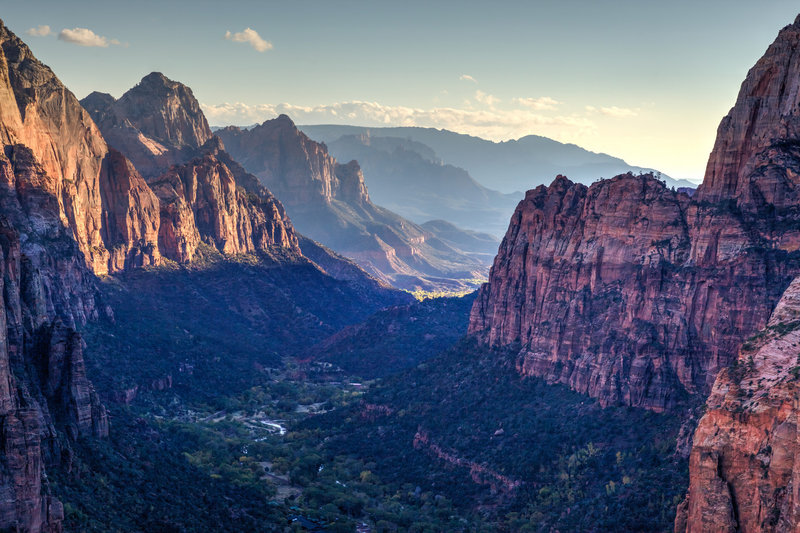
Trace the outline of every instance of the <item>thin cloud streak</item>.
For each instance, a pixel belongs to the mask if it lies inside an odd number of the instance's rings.
[[[508,140],[534,133],[556,137],[573,139],[582,136],[596,134],[597,126],[590,118],[580,115],[565,115],[551,116],[535,112],[530,108],[504,109],[460,109],[449,107],[440,107],[428,109],[400,106],[390,106],[368,101],[351,101],[325,105],[303,106],[286,103],[274,105],[270,104],[250,105],[243,103],[227,103],[216,105],[203,104],[202,108],[211,123],[217,125],[247,125],[258,123],[281,114],[286,114],[300,124],[320,123],[353,124],[376,127],[385,126],[410,126],[442,128],[494,140]]]
[[[554,110],[560,103],[560,102],[550,97],[544,96],[546,97],[534,98],[514,98],[512,102],[535,110]]]
[[[638,115],[638,109],[623,108],[618,106],[602,107],[586,106],[586,110],[591,113],[599,113],[607,116],[619,118],[634,117]]]

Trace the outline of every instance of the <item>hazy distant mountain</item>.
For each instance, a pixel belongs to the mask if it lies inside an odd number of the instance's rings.
[[[545,137],[532,135],[505,142],[495,142],[472,136],[434,128],[402,127],[374,128],[370,127],[331,125],[306,125],[298,127],[313,139],[331,145],[346,135],[369,135],[373,140],[382,137],[397,137],[426,145],[444,162],[464,169],[483,186],[506,193],[526,191],[542,184],[549,184],[557,174],[567,175],[574,182],[590,184],[600,178],[609,178],[628,172],[657,172],[656,170],[628,164],[624,160],[606,154],[591,152],[573,144],[564,144]],[[675,180],[661,173],[669,187],[697,187],[687,180]]]
[[[508,215],[512,212],[521,198],[521,194],[506,194],[486,188],[473,179],[468,172],[455,166],[443,163],[429,146],[406,138],[373,136],[367,133],[359,135],[345,135],[327,144],[330,153],[340,160],[359,160],[372,198],[378,203],[418,223],[434,219],[443,219],[468,229],[488,232],[498,236],[503,234],[506,228]]]
[[[216,134],[221,138],[231,155],[275,193],[286,206],[294,224],[304,234],[353,259],[370,273],[398,287],[410,289],[462,289],[483,275],[490,260],[462,252],[439,239],[419,226],[372,202],[367,191],[362,172],[356,160],[343,165],[329,154],[326,146],[311,140],[297,128],[288,116],[284,115],[247,130],[231,127],[217,130]]]
[[[452,247],[490,262],[492,262],[497,253],[500,243],[500,239],[494,235],[486,233],[472,231],[463,229],[445,220],[432,220],[419,225],[424,229]]]

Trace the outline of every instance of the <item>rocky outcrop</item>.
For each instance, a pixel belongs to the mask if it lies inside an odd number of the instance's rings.
[[[706,404],[706,411],[696,430],[690,460],[690,485],[686,500],[679,507],[675,523],[675,531],[796,531],[800,522],[800,472],[798,428],[800,363],[797,346],[800,342],[800,277],[791,283],[775,309],[766,328],[742,344],[736,364],[719,374]],[[793,24],[783,29],[766,53],[749,72],[733,109],[720,125],[717,142],[709,162],[706,180],[697,195],[709,202],[727,195],[761,235],[769,235],[776,246],[791,250],[798,250],[797,223],[800,165],[800,83],[800,15]]]
[[[695,433],[690,460],[691,480],[687,498],[680,506],[676,520],[676,532],[759,531],[796,531],[800,520],[800,500],[797,495],[800,484],[800,437],[797,414],[800,407],[800,393],[799,382],[800,360],[797,347],[800,342],[800,277],[789,286],[772,315],[766,328],[745,342],[735,365],[719,374],[706,405],[706,411]]]
[[[236,180],[228,167],[214,156],[210,154],[174,168],[150,184],[161,202],[161,223],[159,237],[159,244],[165,256],[179,262],[188,262],[193,258],[200,242],[204,240],[226,255],[233,255],[263,251],[267,252],[275,246],[299,252],[297,238],[281,204],[267,193],[261,195],[250,193],[237,186]]]
[[[213,136],[197,101],[188,87],[155,72],[146,76],[118,100],[101,93],[92,93],[81,102],[97,122],[104,136],[142,171],[157,199],[155,205],[161,222],[154,227],[158,245],[157,252],[172,260],[183,263],[192,262],[201,243],[205,242],[224,254],[231,255],[268,251],[274,248],[282,248],[292,253],[300,253],[293,227],[280,202],[262,185],[227,154],[220,140]],[[138,257],[128,258],[128,264],[139,264]],[[139,235],[133,235],[128,239],[133,241]]]
[[[190,88],[167,78],[159,72],[152,72],[117,100],[107,94],[95,92],[80,101],[99,127],[108,143],[124,153],[144,176],[149,179],[160,175],[172,165],[186,162],[199,154],[198,149],[213,137],[204,115]]]
[[[518,369],[525,375],[537,375],[597,398],[605,405],[622,404],[661,410],[676,406],[686,395],[706,395],[718,371],[731,363],[743,338],[763,326],[784,288],[800,269],[799,259],[753,231],[739,211],[725,206],[700,205],[685,194],[673,192],[651,176],[624,175],[586,187],[559,177],[549,186],[529,191],[516,210],[491,272],[489,283],[482,287],[471,314],[469,331],[494,346],[520,346]]]
[[[325,145],[313,141],[297,129],[289,117],[283,115],[247,130],[231,127],[216,131],[230,154],[252,173],[284,203],[297,229],[311,238],[354,260],[369,273],[398,287],[412,289],[462,289],[471,285],[468,280],[482,277],[485,263],[458,250],[411,222],[390,211],[375,205],[370,201],[362,172],[356,161],[341,165],[329,154]]]
[[[114,273],[126,268],[146,266],[157,264],[161,254],[157,246],[157,239],[159,232],[159,214],[160,208],[158,200],[130,162],[116,150],[110,149],[104,159],[100,179],[100,188],[103,207],[102,218],[109,256],[109,270]]]
[[[712,202],[733,199],[744,205],[773,205],[779,209],[797,203],[797,186],[800,179],[795,173],[780,172],[781,162],[777,153],[788,149],[795,153],[800,135],[800,76],[800,15],[794,23],[784,28],[763,56],[749,72],[742,85],[735,105],[719,125],[715,144],[708,163],[704,182],[697,192],[699,199]]]
[[[455,451],[446,449],[432,441],[427,431],[419,427],[413,439],[413,449],[422,451],[442,461],[452,467],[464,468],[469,470],[471,480],[475,483],[481,485],[488,485],[495,493],[500,492],[506,498],[523,485],[522,481],[511,478],[486,466],[460,456]]]
[[[2,112],[0,123],[0,140],[4,146],[25,145],[48,177],[44,184],[46,192],[56,197],[59,219],[70,228],[89,267],[97,274],[104,274],[126,266],[128,257],[138,264],[151,264],[158,260],[155,238],[157,232],[151,229],[159,222],[147,208],[155,201],[138,174],[115,160],[95,124],[71,92],[66,89],[49,68],[38,61],[25,44],[0,23],[0,108]],[[113,210],[125,204],[132,211],[128,217],[132,227],[108,226],[104,213]],[[130,236],[142,237],[135,242],[127,241]]]
[[[117,105],[125,117],[140,131],[151,138],[170,145],[195,147],[204,145],[212,137],[212,133],[196,99],[190,88],[183,84],[169,79],[159,72],[153,72],[144,77],[137,85],[128,91],[118,100]]]
[[[763,327],[784,289],[800,271],[800,202],[800,145],[795,128],[798,113],[796,80],[800,78],[800,20],[782,31],[777,40],[749,74],[736,105],[722,123],[704,182],[693,197],[667,189],[653,177],[622,176],[585,187],[559,177],[552,185],[529,191],[514,215],[489,277],[473,308],[469,331],[493,346],[520,346],[518,368],[523,374],[541,376],[598,398],[605,404],[625,404],[660,410],[672,407],[687,395],[707,395],[719,370],[732,363],[744,338]]]
[[[349,203],[358,204],[370,201],[358,164],[354,162],[341,166],[327,151],[325,145],[314,142],[298,129],[287,115],[281,115],[247,131],[232,126],[216,132],[223,141],[229,152],[290,208],[297,205],[329,203],[335,198]]]

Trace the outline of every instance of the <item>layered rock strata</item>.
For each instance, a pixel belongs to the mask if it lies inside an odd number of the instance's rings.
[[[154,264],[159,258],[156,244],[158,213],[151,207],[158,203],[139,175],[110,150],[95,124],[71,92],[66,89],[49,68],[36,59],[25,44],[4,26],[0,25],[0,140],[4,146],[25,145],[48,177],[43,187],[57,200],[59,220],[70,229],[89,267],[97,274],[104,274],[136,264]],[[108,224],[112,218],[117,224]]]
[[[296,235],[282,205],[254,176],[250,175],[228,155],[219,139],[213,136],[197,101],[189,88],[154,71],[117,100],[106,94],[95,92],[81,101],[98,124],[104,136],[142,171],[158,201],[160,224],[156,227],[159,252],[169,259],[183,263],[191,263],[202,241],[226,255],[269,251],[274,248],[280,248],[296,254],[300,253]]]
[[[800,523],[798,449],[797,417],[800,410],[798,388],[800,365],[797,348],[800,343],[800,280],[795,279],[784,293],[766,328],[743,343],[735,365],[719,373],[696,432],[690,459],[690,485],[686,500],[678,508],[675,531],[797,531]],[[698,198],[709,203],[727,198],[760,234],[768,234],[775,245],[791,250],[797,250],[800,158],[800,15],[794,23],[783,29],[764,55],[749,72],[733,108],[722,121],[703,185],[698,191]]]
[[[523,374],[541,376],[597,398],[604,404],[624,404],[662,410],[673,406],[690,394],[706,394],[717,372],[730,363],[744,335],[762,327],[779,294],[800,266],[795,255],[752,238],[744,221],[734,211],[717,207],[702,207],[683,194],[671,191],[651,176],[625,175],[587,187],[559,178],[550,186],[529,191],[514,215],[491,272],[489,284],[482,287],[471,314],[469,331],[493,346],[521,346],[518,368]]]
[[[80,101],[99,127],[108,143],[126,155],[146,179],[155,178],[168,170],[171,165],[183,163],[198,155],[198,149],[212,138],[212,133],[201,109],[190,88],[167,78],[159,72],[153,72],[145,77],[134,87],[117,100],[105,93],[94,92]]]
[[[523,374],[541,376],[598,398],[605,404],[624,404],[662,410],[675,406],[688,395],[707,395],[718,372],[734,360],[742,340],[764,326],[782,292],[800,271],[800,197],[800,142],[797,137],[800,98],[796,82],[800,77],[800,21],[783,30],[766,54],[750,72],[734,108],[722,122],[704,182],[693,197],[668,189],[652,176],[621,176],[585,187],[558,177],[551,186],[531,190],[518,206],[491,271],[489,283],[482,288],[471,314],[469,331],[491,345],[520,347],[518,367]]]
[[[161,222],[159,236],[159,244],[165,256],[179,262],[189,262],[194,256],[200,242],[204,240],[224,254],[233,255],[269,250],[274,246],[300,251],[296,237],[281,204],[268,194],[254,194],[237,187],[236,180],[228,167],[214,156],[210,154],[173,168],[150,184],[161,202]]]
[[[745,342],[733,367],[723,370],[718,376],[706,405],[706,411],[694,435],[694,444],[690,458],[691,480],[687,498],[679,507],[676,522],[676,532],[756,531],[761,532],[796,531],[800,520],[800,500],[797,495],[800,484],[800,434],[798,430],[800,351],[800,277],[789,286],[772,315],[766,328]]]
[[[107,415],[86,375],[82,352],[82,340],[75,328],[97,315],[99,307],[91,273],[71,232],[62,222],[58,199],[52,192],[52,179],[35,159],[31,150],[21,145],[7,145],[0,157],[0,273],[2,280],[2,295],[0,299],[0,426],[0,522],[0,528],[15,528],[21,531],[60,531],[63,511],[60,503],[49,495],[45,472],[46,465],[63,462],[70,456],[70,440],[82,436],[105,436],[108,431]]]

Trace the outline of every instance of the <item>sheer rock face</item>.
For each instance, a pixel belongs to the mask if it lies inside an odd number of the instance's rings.
[[[159,72],[153,72],[142,79],[140,83],[128,91],[119,99],[118,104],[124,115],[138,129],[146,135],[159,141],[176,146],[187,146],[194,147],[201,146],[211,139],[212,134],[204,115],[190,88],[180,83],[169,79]]]
[[[797,531],[800,520],[800,442],[797,421],[800,404],[798,385],[800,327],[800,277],[791,283],[772,314],[767,328],[743,343],[736,365],[719,373],[695,434],[690,461],[690,485],[687,498],[679,507],[675,523],[675,531]],[[781,31],[762,59],[750,70],[733,109],[720,125],[719,134],[699,197],[711,201],[728,196],[749,223],[750,230],[768,238],[777,249],[798,250],[798,207],[800,203],[800,107],[800,17]]]
[[[629,176],[598,182],[587,188],[559,178],[549,188],[541,187],[528,193],[517,209],[490,275],[490,283],[483,287],[472,311],[470,331],[491,344],[521,347],[518,367],[523,374],[542,376],[600,399],[605,404],[619,403],[661,410],[672,406],[685,394],[708,394],[718,371],[733,362],[743,339],[762,328],[783,291],[800,271],[800,128],[798,90],[800,86],[800,19],[785,29],[744,81],[737,103],[721,124],[704,183],[693,197],[668,190],[653,179]]]
[[[6,146],[0,157],[0,277],[2,285],[0,300],[0,425],[0,528],[17,528],[24,531],[61,531],[62,505],[48,494],[44,472],[46,464],[60,462],[70,455],[69,442],[58,436],[105,436],[108,431],[107,415],[85,374],[80,335],[75,330],[76,326],[97,315],[98,307],[92,276],[70,230],[62,224],[58,198],[52,193],[54,180],[35,159],[32,151],[22,145]]]
[[[715,145],[709,160],[704,182],[697,192],[698,199],[712,202],[733,199],[744,205],[759,205],[770,204],[778,208],[797,204],[798,197],[797,186],[800,180],[796,172],[763,175],[759,170],[770,157],[769,149],[780,151],[791,147],[795,152],[800,139],[800,15],[792,25],[785,27],[763,56],[749,72],[741,88],[735,105],[719,126]]]
[[[279,201],[253,176],[249,174],[227,154],[219,138],[213,136],[197,101],[189,88],[158,73],[150,73],[118,100],[101,93],[93,93],[82,101],[98,124],[108,142],[123,152],[149,180],[149,185],[156,197],[156,212],[160,212],[160,223],[155,226],[159,253],[170,259],[184,263],[192,262],[200,242],[206,242],[224,254],[235,254],[265,251],[272,247],[281,247],[299,253],[299,246],[290,221]],[[136,264],[137,256],[127,261]]]
[[[268,251],[273,245],[299,251],[299,246],[291,225],[281,204],[266,192],[260,195],[237,189],[237,183],[230,169],[212,154],[174,168],[150,184],[161,202],[161,221],[159,244],[165,256],[179,262],[189,262],[202,239],[222,252],[231,255],[261,251]]]
[[[218,132],[229,151],[249,170],[254,174],[279,198],[289,206],[312,203],[329,202],[334,198],[357,204],[370,201],[358,163],[354,162],[344,165],[339,164],[328,153],[325,145],[314,142],[298,129],[287,115],[282,115],[246,131],[232,126]]]
[[[199,150],[213,135],[202,111],[190,88],[167,78],[162,73],[154,72],[145,77],[118,100],[107,94],[95,92],[80,101],[99,127],[108,143],[126,155],[145,178],[150,179],[162,175],[171,165],[184,163],[200,154]]]
[[[48,176],[47,189],[57,200],[59,218],[72,232],[91,269],[99,275],[127,266],[124,258],[133,257],[135,262],[152,263],[158,260],[155,240],[133,243],[125,240],[127,234],[143,234],[151,240],[158,232],[143,231],[142,226],[157,224],[159,220],[138,205],[135,197],[115,198],[114,194],[119,191],[147,196],[148,192],[144,183],[138,175],[115,163],[102,136],[92,120],[71,92],[66,89],[50,70],[33,56],[27,46],[0,23],[0,140],[4,146],[21,144],[29,148]],[[130,218],[140,224],[140,228],[106,227],[104,213],[109,201],[118,205],[127,203],[134,212]],[[126,252],[112,251],[115,247]],[[111,175],[112,169],[121,171]],[[151,194],[148,202],[155,201]]]
[[[707,409],[696,430],[690,460],[691,479],[687,499],[680,505],[676,521],[676,531],[700,532],[713,531],[796,531],[800,520],[800,436],[797,417],[800,406],[800,389],[798,383],[800,332],[800,277],[790,284],[772,315],[767,327],[744,344],[734,367],[722,371],[718,376],[706,405]]]
[[[515,212],[491,272],[489,283],[482,287],[472,311],[469,330],[491,345],[521,346],[518,368],[522,374],[541,376],[599,399],[604,404],[624,404],[660,410],[672,407],[688,394],[707,394],[717,372],[732,361],[744,336],[762,327],[783,290],[800,268],[798,259],[769,245],[760,234],[754,233],[738,211],[722,206],[701,206],[686,195],[669,190],[654,177],[625,175],[584,187],[559,176],[551,186],[530,190]]]
[[[131,267],[149,266],[157,263],[161,254],[157,246],[157,240],[159,232],[159,212],[160,208],[158,200],[130,162],[116,150],[110,149],[104,160],[101,175],[100,187],[103,203],[103,214],[104,232],[111,246],[109,250],[109,266],[111,271],[118,271]]]

